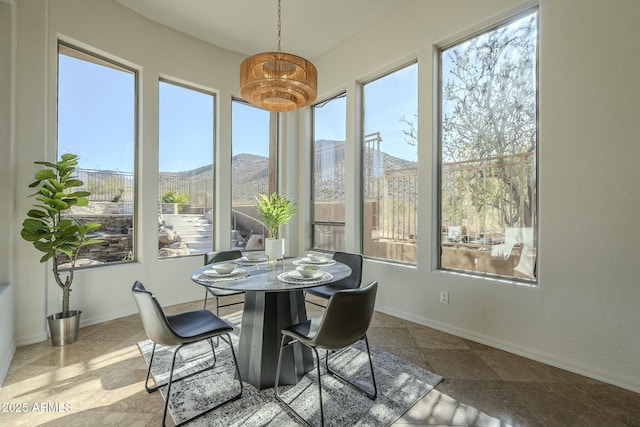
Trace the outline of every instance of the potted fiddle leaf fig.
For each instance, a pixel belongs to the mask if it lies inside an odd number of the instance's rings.
[[[256,197],[257,201],[256,208],[262,220],[268,231],[268,238],[265,239],[265,254],[272,260],[276,260],[284,255],[284,239],[280,237],[280,226],[285,225],[297,212],[297,208],[296,204],[284,196],[274,192],[270,197],[262,193]]]
[[[52,269],[55,280],[62,291],[62,312],[48,316],[52,345],[69,344],[76,341],[81,310],[69,310],[69,299],[79,252],[82,247],[103,241],[89,236],[101,226],[97,223],[82,224],[74,218],[62,215],[74,206],[87,206],[90,192],[74,190],[83,186],[83,182],[74,176],[78,156],[74,154],[63,154],[57,163],[39,161],[34,163],[45,166],[35,174],[35,181],[28,186],[37,190],[31,196],[37,200],[33,205],[22,224],[21,236],[44,255],[39,259],[42,264],[52,259]],[[61,267],[58,263],[67,259],[66,267]]]

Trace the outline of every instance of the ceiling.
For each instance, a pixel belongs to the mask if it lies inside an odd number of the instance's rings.
[[[266,51],[277,51],[277,0],[114,0],[122,5],[152,20],[226,49],[248,55]],[[313,59],[343,42],[367,27],[381,21],[387,16],[413,0],[282,0],[282,51]]]

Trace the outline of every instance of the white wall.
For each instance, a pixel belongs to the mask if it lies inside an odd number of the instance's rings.
[[[0,283],[0,371],[0,388],[1,388],[10,366],[16,348],[15,341],[14,325],[13,286],[6,283]]]
[[[141,178],[138,183],[139,209],[137,213],[138,262],[77,271],[71,295],[72,307],[83,310],[82,326],[137,312],[129,289],[135,280],[140,280],[155,292],[163,303],[170,304],[202,298],[202,289],[189,280],[188,273],[202,264],[202,256],[158,261],[157,256],[157,116],[157,82],[159,76],[191,83],[216,92],[218,102],[217,123],[230,123],[232,94],[238,86],[238,68],[243,57],[153,23],[114,2],[102,0],[27,0],[18,2],[18,69],[17,146],[15,199],[16,203],[15,223],[19,224],[30,205],[28,186],[36,169],[32,162],[46,158],[52,160],[56,157],[56,63],[58,38],[112,58],[139,71],[139,98],[141,115],[139,119],[138,165]],[[16,271],[16,334],[19,345],[46,339],[45,316],[60,311],[60,293],[49,271],[50,266],[39,264],[39,253],[29,244],[21,240],[17,225],[12,231],[17,244],[12,261]],[[217,203],[228,207],[230,194],[230,126],[217,125]],[[216,230],[217,248],[228,248],[230,232],[230,209],[224,209],[219,212]]]
[[[542,0],[540,10],[540,231],[539,288],[530,288],[438,272],[433,270],[434,162],[433,45],[453,40],[524,6],[517,0],[445,0],[424,2],[418,1],[314,61],[319,71],[321,93],[328,95],[347,88],[349,163],[358,161],[357,82],[416,57],[419,61],[420,100],[419,109],[420,210],[418,266],[413,268],[366,261],[365,280],[379,279],[378,308],[388,312],[635,390],[640,391],[639,287],[634,279],[637,256],[632,241],[640,208],[637,198],[640,172],[634,163],[639,156],[639,84],[634,78],[640,59],[639,3],[633,0],[616,0],[613,7],[602,1]],[[18,4],[18,30],[15,189],[16,210],[13,224],[19,224],[28,208],[27,187],[35,170],[32,161],[55,157],[55,75],[57,35],[134,66],[141,71],[141,111],[139,151],[141,205],[136,226],[141,237],[137,263],[79,271],[72,295],[73,305],[83,310],[83,325],[136,312],[129,289],[136,278],[153,288],[165,305],[201,298],[201,291],[187,279],[187,273],[200,264],[202,259],[156,260],[157,76],[175,77],[219,91],[217,202],[226,206],[229,200],[230,152],[230,100],[238,85],[238,64],[244,58],[150,22],[115,3],[103,0],[21,0]],[[16,335],[19,344],[45,339],[45,315],[58,311],[59,294],[46,267],[37,262],[39,256],[31,246],[19,239],[19,227],[13,226],[14,251],[10,258],[15,269]],[[290,168],[283,187],[298,192],[297,200],[304,200],[309,188],[300,165],[308,165],[308,152],[285,150],[284,165]],[[358,249],[358,178],[355,168],[349,170],[347,248]],[[309,140],[304,111],[288,117],[286,140],[298,144]],[[230,217],[226,208],[219,211],[216,240],[220,249],[228,244]],[[451,293],[450,305],[438,304],[440,289]],[[308,221],[298,218],[297,227],[303,237],[308,229]],[[307,244],[302,236],[296,245],[303,249]]]
[[[0,158],[0,170],[7,175],[3,179],[0,188],[0,215],[5,230],[12,230],[14,226],[13,211],[14,207],[13,194],[14,135],[13,116],[15,98],[13,90],[15,55],[14,19],[15,19],[13,3],[0,1],[0,141],[2,141],[2,154]],[[15,350],[15,336],[13,282],[13,265],[11,257],[13,250],[13,236],[11,232],[4,232],[0,238],[0,385],[2,384]]]
[[[540,2],[539,112],[539,287],[533,288],[435,271],[433,222],[435,217],[434,143],[434,53],[438,45],[451,42],[532,5],[528,2],[502,0],[482,1],[417,1],[314,61],[319,71],[320,93],[327,96],[346,86],[351,105],[358,103],[354,84],[417,57],[419,61],[419,159],[420,163],[418,264],[415,268],[365,261],[365,280],[380,280],[377,309],[628,388],[640,392],[640,289],[637,278],[638,251],[636,243],[637,219],[640,215],[640,168],[636,167],[640,152],[640,83],[637,76],[640,63],[640,2],[632,0],[608,2],[573,0]],[[357,152],[356,122],[351,124],[348,139],[353,157]],[[350,186],[345,200],[354,205],[358,201],[356,186]],[[450,305],[439,304],[439,291],[450,292]],[[356,234],[348,244],[358,245]]]

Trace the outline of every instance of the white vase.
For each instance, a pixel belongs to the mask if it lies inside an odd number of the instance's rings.
[[[265,254],[267,257],[276,259],[284,256],[285,248],[285,239],[281,238],[282,239],[276,239],[267,238],[265,241]]]

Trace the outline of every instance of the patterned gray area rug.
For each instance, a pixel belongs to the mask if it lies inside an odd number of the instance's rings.
[[[321,369],[326,426],[386,426],[393,422],[438,384],[443,378],[393,355],[371,346],[374,368],[378,389],[378,397],[374,402],[343,382],[324,372],[324,363]],[[234,368],[229,348],[223,341],[216,348],[217,362],[213,368],[172,384],[169,408],[174,420],[178,423],[236,394],[239,388],[234,376]],[[276,401],[273,389],[259,390],[245,382],[243,394],[239,400],[227,404],[192,422],[189,426],[295,426],[300,424]],[[284,388],[283,398],[315,426],[320,424],[318,405],[316,368],[313,368],[298,384]],[[365,344],[361,342],[347,350],[330,356],[330,366],[347,378],[353,379],[368,390],[372,390]],[[174,379],[213,365],[211,346],[207,341],[183,347],[178,355]],[[174,348],[157,346],[152,369],[152,374],[157,382],[167,382]],[[147,340],[137,344],[148,365],[153,344]],[[238,319],[230,319],[235,329],[232,337],[237,353],[237,341],[239,332]],[[159,389],[166,400],[166,386]]]

